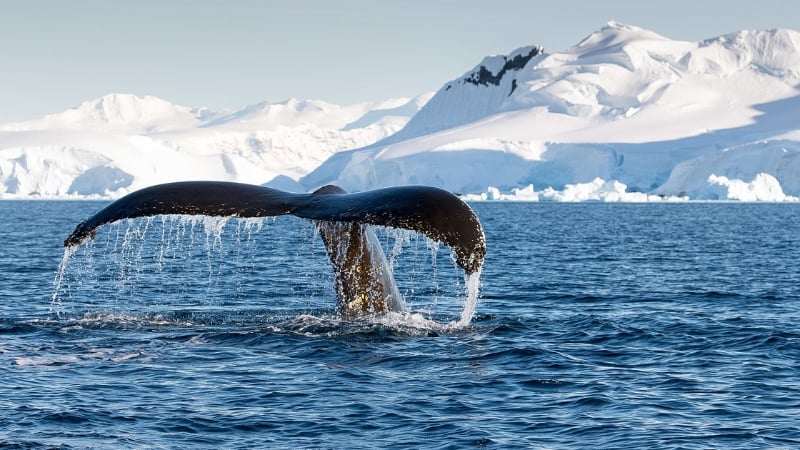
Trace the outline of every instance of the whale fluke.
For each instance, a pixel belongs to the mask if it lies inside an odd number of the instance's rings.
[[[414,230],[447,245],[456,253],[456,262],[468,274],[479,272],[486,252],[485,238],[480,222],[469,206],[452,193],[437,188],[421,186],[402,186],[349,194],[337,186],[327,185],[309,194],[296,194],[261,186],[229,182],[193,181],[156,185],[132,193],[115,201],[80,224],[64,242],[65,247],[75,246],[95,236],[97,227],[123,219],[164,214],[178,214],[241,217],[261,217],[292,215],[314,221],[324,242],[336,279],[337,309],[345,317],[354,317],[364,314],[405,310],[405,304],[398,290],[385,256],[373,231],[367,224]]]
[[[95,235],[96,227],[122,219],[165,214],[180,214],[239,217],[261,217],[291,215],[315,221],[357,223],[401,228],[419,232],[450,247],[456,253],[456,263],[469,274],[477,272],[483,263],[486,250],[485,238],[480,222],[470,207],[455,195],[442,189],[424,186],[407,186],[391,187],[356,193],[347,193],[335,186],[325,186],[310,194],[291,193],[268,187],[239,183],[211,181],[190,181],[157,185],[145,188],[118,199],[77,226],[73,233],[65,240],[65,247],[74,246]]]

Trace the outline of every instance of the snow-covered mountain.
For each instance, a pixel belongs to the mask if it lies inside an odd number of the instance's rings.
[[[296,181],[337,151],[365,146],[390,135],[404,126],[411,116],[430,98],[430,94],[411,99],[394,99],[381,102],[341,106],[313,100],[301,101],[293,99],[278,103],[260,103],[232,111],[219,112],[175,105],[158,97],[111,94],[101,98],[85,102],[75,108],[36,120],[0,125],[0,196],[7,198],[83,196],[117,197],[146,186],[164,182],[194,179],[228,180],[260,184],[272,181],[284,189],[303,190]]]
[[[205,108],[197,109],[177,105],[153,96],[138,97],[133,95],[111,94],[100,98],[84,102],[78,106],[63,112],[49,115],[37,120],[0,125],[0,130],[17,131],[46,130],[73,130],[126,134],[141,134],[196,127],[200,125],[213,114]]]
[[[363,190],[388,185],[416,183],[429,184],[464,193],[486,193],[492,198],[516,188],[526,198],[557,198],[565,192],[597,191],[586,198],[635,193],[634,199],[648,199],[644,194],[698,198],[753,198],[730,186],[759,191],[758,199],[777,200],[800,195],[800,91],[800,33],[788,30],[744,31],[699,42],[674,41],[647,30],[612,22],[573,47],[550,55],[535,47],[523,47],[507,56],[489,57],[461,77],[446,83],[403,129],[383,141],[361,149],[338,153],[301,180],[308,188],[333,182],[349,190]]]
[[[558,53],[547,53],[539,46],[526,46],[505,55],[487,57],[465,74],[444,84],[438,92],[416,98],[343,106],[312,100],[254,104],[231,112],[177,106],[158,98],[116,94],[83,103],[72,110],[21,123],[0,124],[0,197],[118,196],[154,183],[191,179],[216,179],[273,185],[292,190],[307,190],[333,182],[352,192],[390,185],[423,184],[438,186],[476,198],[551,200],[624,200],[645,201],[666,198],[765,200],[798,200],[800,193],[800,32],[788,30],[743,31],[698,42],[675,41],[637,27],[611,22],[574,46]]]

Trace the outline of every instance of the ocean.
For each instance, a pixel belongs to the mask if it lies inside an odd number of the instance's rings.
[[[77,224],[107,203],[82,201],[2,201],[0,231],[0,447],[17,448],[661,448],[799,448],[800,439],[800,205],[719,203],[643,204],[473,203],[487,235],[487,251],[475,313],[468,325],[459,322],[467,297],[466,280],[447,249],[413,233],[377,230],[411,312],[346,321],[336,316],[332,275],[322,242],[311,223],[292,217],[257,220],[162,217],[124,221],[102,227],[92,242],[65,256],[62,242]]]

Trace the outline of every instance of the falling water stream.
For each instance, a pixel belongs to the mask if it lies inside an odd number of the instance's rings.
[[[75,290],[83,290],[82,295],[91,295],[94,288],[100,294],[116,298],[114,309],[134,308],[138,291],[152,292],[150,285],[162,283],[164,277],[180,276],[186,279],[174,288],[178,294],[183,288],[195,292],[226,290],[226,284],[234,297],[243,293],[242,283],[250,277],[258,277],[263,252],[280,254],[286,252],[286,245],[274,249],[258,238],[279,231],[270,229],[276,218],[234,218],[184,215],[168,215],[136,219],[128,219],[101,227],[95,239],[86,241],[78,247],[66,248],[55,276],[50,309],[61,316],[68,308],[66,299],[75,294]],[[401,286],[403,277],[410,280],[403,294],[411,304],[420,279],[429,280],[432,284],[428,289],[435,294],[433,300],[418,310],[411,309],[406,314],[391,314],[373,319],[385,324],[389,322],[404,326],[436,327],[440,329],[468,327],[475,312],[478,297],[479,273],[463,277],[463,283],[459,282],[453,254],[447,255],[451,264],[442,264],[443,257],[439,244],[422,235],[407,230],[373,227],[380,236],[376,245],[381,245],[386,253],[390,271],[395,273]],[[289,246],[296,253],[290,258],[271,260],[266,264],[282,266],[284,278],[271,276],[277,284],[293,282],[299,274],[312,284],[331,280],[330,267],[319,258],[324,252],[317,229],[304,221],[289,219],[298,223],[298,229],[291,238],[298,241]],[[438,322],[433,319],[437,314],[436,307],[442,295],[459,297],[463,308],[455,319]],[[161,290],[159,297],[165,298],[159,307],[169,310],[169,290]],[[452,280],[444,290],[439,279],[443,276]],[[332,308],[334,304],[320,305],[322,311]],[[186,287],[186,282],[196,284],[191,290]],[[231,297],[216,300],[229,303]],[[454,291],[453,286],[460,286],[461,293]],[[309,270],[308,264],[312,259],[314,268]],[[189,274],[178,274],[185,269]],[[151,304],[155,299],[144,299]],[[297,314],[306,314],[301,308]]]

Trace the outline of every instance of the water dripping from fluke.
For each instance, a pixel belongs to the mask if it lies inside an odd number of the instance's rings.
[[[53,284],[53,292],[51,296],[50,313],[60,315],[63,309],[63,305],[59,296],[63,286],[65,274],[71,258],[77,251],[77,247],[65,247],[63,255],[58,267]]]
[[[222,322],[227,314],[239,314],[257,305],[252,297],[245,298],[243,285],[253,282],[265,269],[258,259],[261,251],[271,252],[275,249],[260,247],[255,242],[268,218],[255,219],[203,218],[173,214],[154,221],[132,219],[113,224],[99,234],[102,238],[81,246],[66,249],[55,278],[50,310],[61,317],[66,305],[72,313],[87,315],[100,314],[114,321],[121,317],[148,317],[154,314],[181,313],[174,310],[178,303],[167,298],[156,311],[141,306],[143,294],[154,290],[146,286],[166,277],[177,278],[180,289],[200,294],[191,298],[200,309],[215,309],[211,322]],[[390,311],[347,318],[333,314],[343,334],[362,327],[384,327],[405,336],[455,331],[469,327],[474,316],[478,298],[479,273],[468,275],[459,283],[452,254],[442,253],[438,243],[420,234],[400,229],[376,227],[373,232],[378,234],[368,242],[375,247],[381,246],[388,249],[382,272],[398,279],[402,288],[396,297],[404,302],[402,311]],[[82,299],[74,290],[91,290],[97,277],[105,279],[109,285],[100,287],[99,296],[106,295],[105,305],[94,303],[87,309],[73,303]],[[308,308],[274,310],[261,319],[269,323],[276,319],[306,314]],[[318,228],[310,226],[302,244],[312,246],[320,236]],[[315,273],[326,268],[317,266],[317,271],[306,272],[302,276],[329,287]],[[233,285],[231,297],[213,301],[214,294]],[[225,272],[220,266],[232,262],[236,270]],[[222,303],[231,303],[233,308],[222,312]],[[450,312],[437,314],[437,304]],[[251,302],[243,308],[239,297]],[[187,265],[196,268],[190,276]],[[319,300],[312,293],[309,301]],[[283,263],[292,259],[286,254]],[[298,254],[304,253],[302,248],[296,248]],[[447,319],[455,313],[458,319]],[[269,229],[278,233],[281,229]]]
[[[464,303],[464,308],[462,312],[460,320],[457,323],[458,326],[463,327],[469,326],[475,314],[479,297],[480,275],[480,269],[475,272],[465,276],[466,295]]]

